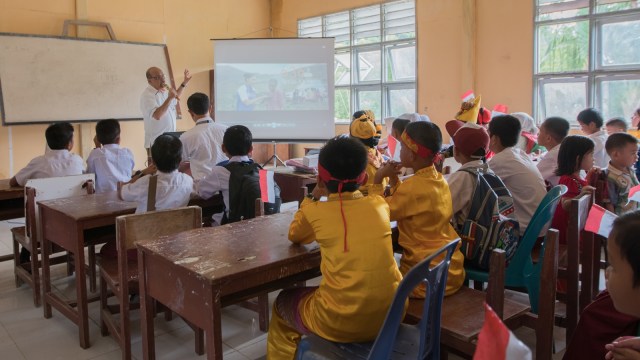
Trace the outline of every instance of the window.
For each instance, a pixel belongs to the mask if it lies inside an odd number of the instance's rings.
[[[298,21],[298,37],[335,37],[335,43],[335,121],[349,121],[356,110],[372,109],[377,119],[416,111],[416,47],[415,4],[414,0],[403,0],[390,2],[302,20]]]
[[[594,107],[601,110],[605,119],[619,116],[628,119],[640,103],[640,30],[640,0],[536,0],[536,29],[534,83],[535,112],[538,122],[549,116],[562,116],[574,124],[578,112],[587,107]]]

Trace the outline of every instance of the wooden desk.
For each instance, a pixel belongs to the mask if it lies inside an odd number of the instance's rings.
[[[292,244],[287,238],[287,231],[294,213],[281,213],[217,227],[196,229],[147,242],[138,243],[140,278],[142,335],[144,359],[155,359],[153,317],[153,299],[157,300],[196,326],[204,330],[206,334],[206,351],[208,359],[222,359],[221,325],[220,308],[253,297],[261,293],[273,291],[319,275],[320,253],[317,244],[302,246]]]
[[[9,184],[9,179],[0,179],[0,221],[24,217],[24,188],[20,187],[11,187]],[[9,254],[0,256],[0,262],[14,259],[13,258],[13,254]]]
[[[286,167],[277,167],[272,169],[274,172],[274,180],[279,186],[281,190],[281,198],[283,203],[294,201],[302,202],[304,195],[301,189],[303,187],[307,187],[309,194],[313,189],[317,181],[316,175],[298,172],[294,171],[292,168]]]

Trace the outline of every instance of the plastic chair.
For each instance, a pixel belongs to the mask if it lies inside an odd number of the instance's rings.
[[[398,288],[385,320],[375,341],[363,343],[337,343],[326,340],[316,335],[305,337],[299,342],[296,354],[296,360],[311,359],[440,359],[440,327],[442,303],[447,280],[447,276],[451,257],[459,244],[460,239],[456,239],[439,250],[415,266],[405,275]],[[427,293],[421,320],[415,325],[402,324],[407,298],[416,286],[424,281],[426,283]],[[432,267],[431,260],[441,257],[445,253],[444,259]]]
[[[527,289],[528,294],[533,313],[538,314],[538,303],[540,288],[540,274],[543,261],[542,256],[535,265],[532,260],[531,253],[540,233],[547,228],[551,222],[560,199],[567,191],[567,187],[563,185],[557,185],[547,193],[536,210],[521,240],[515,253],[506,269],[505,276],[505,285],[509,287],[522,287]],[[482,282],[487,282],[489,278],[489,273],[484,271],[469,267],[465,267],[467,279]],[[544,249],[545,243],[543,243],[540,253],[544,255]]]

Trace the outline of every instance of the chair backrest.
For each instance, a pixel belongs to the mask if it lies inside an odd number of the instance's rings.
[[[419,355],[420,359],[432,358],[439,359],[440,339],[440,327],[442,303],[446,286],[449,266],[451,258],[461,239],[456,239],[422,261],[407,272],[398,287],[396,293],[381,329],[371,349],[368,359],[390,359],[400,324],[403,319],[405,303],[411,293],[420,283],[425,282],[427,291],[421,320],[416,326],[419,330],[420,338]],[[442,258],[440,262],[434,265],[432,260]]]
[[[89,193],[93,193],[93,186],[86,184],[95,182],[95,174],[82,174],[80,175],[35,179],[28,180],[25,185],[25,202],[26,234],[30,237],[32,241],[41,239],[41,230],[39,212],[37,202],[40,201],[77,196]]]

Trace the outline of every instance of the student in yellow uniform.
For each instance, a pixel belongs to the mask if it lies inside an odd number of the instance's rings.
[[[381,153],[377,148],[378,143],[380,138],[375,125],[366,111],[359,111],[354,114],[354,119],[351,123],[350,128],[350,136],[357,139],[366,146],[368,157],[368,163],[365,171],[368,177],[365,184],[362,185],[359,189],[364,195],[368,194],[369,187],[373,184],[373,179],[375,174],[382,164],[384,160]],[[382,183],[384,187],[387,183],[387,180],[385,177]]]
[[[319,287],[296,288],[282,291],[274,303],[267,341],[267,359],[293,359],[299,340],[303,334],[314,333],[328,340],[340,342],[357,342],[373,340],[381,327],[398,285],[402,277],[395,262],[392,251],[389,207],[381,196],[363,196],[358,188],[366,176],[364,172],[367,162],[367,150],[357,140],[343,137],[329,140],[319,154],[318,182],[310,198],[304,199],[290,226],[288,238],[294,243],[307,244],[316,241],[320,247],[322,280]]]
[[[398,222],[399,236],[398,240],[403,249],[400,265],[400,270],[404,275],[416,264],[440,248],[458,237],[450,222],[452,215],[452,202],[450,190],[446,181],[433,165],[434,159],[438,154],[442,141],[441,130],[432,122],[414,122],[409,124],[401,136],[402,145],[400,154],[401,164],[390,162],[381,167],[375,175],[374,184],[370,190],[371,194],[382,194],[384,190],[382,183],[383,177],[389,177],[392,188],[391,193],[386,199],[390,207],[391,219]],[[465,277],[463,265],[464,257],[460,251],[456,251],[451,259],[445,295],[451,295],[461,287]],[[401,167],[412,168],[415,174],[401,183],[397,175]],[[425,298],[425,287],[421,286],[414,290],[412,297]]]

